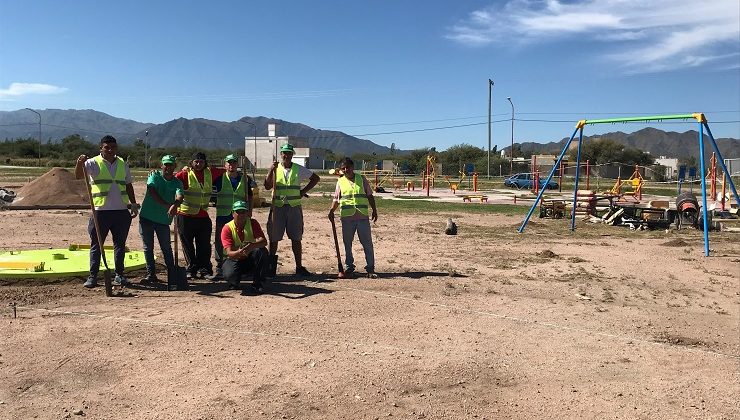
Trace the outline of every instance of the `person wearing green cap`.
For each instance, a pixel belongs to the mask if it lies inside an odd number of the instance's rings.
[[[183,199],[183,183],[173,175],[176,161],[173,155],[164,155],[161,160],[161,171],[152,171],[147,180],[147,190],[141,208],[139,220],[139,231],[142,238],[147,272],[146,276],[140,282],[149,283],[159,282],[156,273],[154,259],[154,235],[156,234],[167,270],[168,278],[175,279],[175,266],[170,239],[170,223]]]
[[[294,151],[293,145],[285,144],[280,149],[281,162],[274,162],[264,182],[265,189],[270,190],[275,186],[270,214],[267,223],[267,229],[270,240],[269,249],[271,260],[267,275],[274,278],[277,268],[277,254],[278,242],[282,240],[284,232],[291,241],[296,267],[296,274],[300,276],[309,276],[313,275],[302,265],[302,238],[304,227],[301,200],[320,180],[319,176],[303,166],[292,162]],[[305,187],[301,188],[301,182],[309,180]]]
[[[238,168],[238,162],[239,158],[234,154],[230,154],[224,158],[226,172],[213,179],[213,187],[217,191],[216,202],[216,226],[214,238],[214,245],[216,264],[216,273],[211,280],[216,281],[223,279],[223,272],[222,267],[224,259],[224,250],[221,240],[221,232],[224,226],[233,219],[232,212],[232,204],[239,199],[249,204],[252,203],[253,192],[252,188],[256,187],[256,184],[249,175],[239,173]]]
[[[268,254],[266,247],[267,241],[259,223],[251,217],[252,213],[250,206],[244,201],[238,200],[233,203],[232,208],[233,220],[225,224],[220,233],[226,259],[223,264],[223,273],[231,289],[238,289],[241,276],[252,273],[253,282],[250,290],[245,288],[244,292],[251,292],[255,294],[263,293],[263,282]]]

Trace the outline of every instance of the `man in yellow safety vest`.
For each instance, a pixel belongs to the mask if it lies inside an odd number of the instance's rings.
[[[246,202],[240,200],[233,202],[233,220],[225,224],[220,233],[226,259],[223,264],[224,275],[231,289],[238,289],[242,275],[252,273],[253,282],[250,288],[243,291],[258,294],[263,293],[263,282],[268,254],[266,247],[267,242],[259,223],[251,217],[252,211],[250,207]]]
[[[100,155],[90,158],[84,154],[78,157],[75,168],[75,175],[77,179],[82,179],[87,174],[90,181],[93,204],[100,231],[101,241],[105,242],[106,235],[111,232],[114,248],[115,277],[112,283],[123,286],[128,285],[129,281],[124,276],[125,245],[132,220],[138,213],[140,206],[137,204],[132,184],[133,180],[127,163],[121,158],[117,156],[117,141],[113,136],[107,135],[100,140]],[[90,273],[83,287],[92,288],[97,286],[97,277],[100,267],[101,251],[97,238],[94,221],[91,216],[88,225],[88,231],[91,240],[90,251]]]
[[[238,168],[238,156],[231,154],[224,159],[226,172],[213,180],[213,187],[217,191],[216,200],[216,225],[214,241],[216,264],[216,273],[212,280],[216,281],[223,279],[223,274],[222,267],[224,259],[224,249],[221,240],[221,232],[224,226],[233,219],[232,212],[232,204],[236,201],[244,201],[251,207],[253,192],[252,188],[256,187],[256,183],[245,173],[239,173]]]
[[[344,175],[339,178],[336,185],[334,198],[328,216],[333,221],[335,209],[340,208],[340,216],[342,224],[342,236],[345,252],[345,262],[346,268],[344,274],[349,277],[356,271],[352,249],[352,243],[356,232],[364,251],[366,262],[366,271],[369,278],[378,278],[375,272],[374,251],[369,220],[377,221],[377,210],[372,190],[366,178],[360,174],[354,172],[354,162],[349,158],[345,158],[341,163],[340,168]]]
[[[275,186],[274,196],[270,213],[268,217],[267,227],[269,238],[269,248],[271,259],[268,277],[275,277],[277,266],[276,256],[278,244],[282,239],[285,232],[291,241],[293,253],[295,258],[296,274],[300,276],[309,276],[313,275],[302,265],[302,239],[304,223],[301,202],[302,197],[307,197],[307,193],[320,181],[320,177],[308,169],[291,161],[294,154],[294,146],[285,143],[280,149],[281,163],[274,162],[264,182],[265,189],[270,190]],[[301,182],[309,180],[305,187],[301,188]]]
[[[177,219],[179,234],[187,262],[187,274],[188,278],[212,276],[213,272],[211,257],[211,237],[213,225],[208,212],[208,206],[212,190],[213,179],[219,177],[226,171],[222,168],[210,168],[207,163],[206,156],[203,152],[198,152],[193,155],[189,167],[184,168],[175,175],[183,184],[184,199],[178,210]]]

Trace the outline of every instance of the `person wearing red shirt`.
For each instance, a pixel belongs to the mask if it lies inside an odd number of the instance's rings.
[[[212,191],[212,180],[219,177],[225,172],[225,168],[211,168],[207,166],[206,155],[202,152],[197,152],[193,156],[189,167],[185,167],[174,176],[183,182],[184,200],[178,211],[177,219],[179,235],[187,262],[187,274],[190,279],[198,275],[202,277],[213,276],[213,266],[211,260],[211,236],[213,229],[212,221],[208,213],[208,205]]]
[[[233,219],[224,226],[221,232],[221,240],[226,258],[223,264],[223,274],[228,284],[230,289],[238,289],[242,275],[252,273],[253,282],[250,288],[243,291],[258,294],[263,293],[263,281],[268,258],[267,241],[258,221],[252,218],[252,212],[250,206],[245,202],[240,200],[234,202],[232,206]]]

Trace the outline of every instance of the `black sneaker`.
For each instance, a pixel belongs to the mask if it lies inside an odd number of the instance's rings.
[[[264,293],[264,288],[259,284],[251,284],[242,291],[242,295],[260,295]]]
[[[306,267],[301,266],[297,268],[296,269],[296,275],[306,277],[310,277],[314,275],[305,268]]]
[[[191,280],[197,277],[197,272],[193,272],[189,271],[186,274],[186,278],[187,280]]]
[[[139,283],[142,284],[149,284],[158,283],[159,281],[155,274],[148,274],[146,275],[140,279]]]

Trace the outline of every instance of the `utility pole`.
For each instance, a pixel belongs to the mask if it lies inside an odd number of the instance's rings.
[[[24,108],[36,114],[37,114],[39,120],[38,125],[38,139],[39,143],[38,160],[38,165],[41,166],[41,141],[42,143],[41,134],[41,117],[40,113],[30,108]]]
[[[512,111],[511,118],[511,146],[510,175],[513,175],[513,161],[514,155],[513,157],[514,151],[514,106],[510,96],[506,98],[510,102]]]
[[[490,168],[491,138],[491,123],[492,101],[492,89],[494,82],[490,79],[488,79],[488,86],[489,90],[488,101],[488,138],[487,161],[487,179],[490,179]]]
[[[145,141],[144,139],[145,145],[145,154],[144,158],[145,162],[145,166],[148,170],[150,165],[149,166],[148,149],[148,130],[145,130]]]
[[[254,180],[255,178],[255,171],[257,160],[257,129],[256,124],[246,121],[241,120],[237,120],[237,122],[239,122],[247,124],[253,127],[254,133],[253,140],[254,138],[254,159],[252,162],[252,176]],[[245,158],[246,156],[246,144],[247,138],[246,136],[244,137],[245,141]]]

